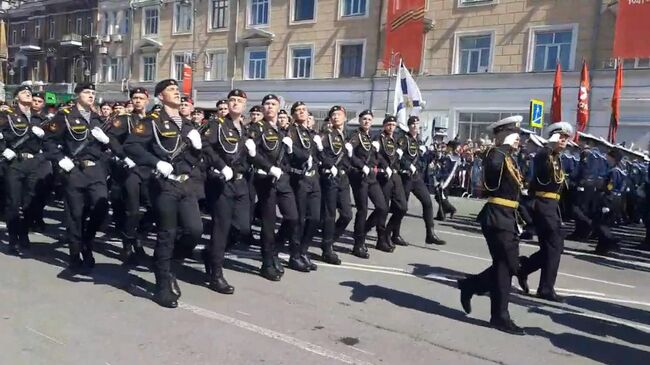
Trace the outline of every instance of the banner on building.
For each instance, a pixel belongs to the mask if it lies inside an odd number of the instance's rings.
[[[386,33],[383,62],[386,69],[396,65],[393,64],[395,54],[414,70],[419,70],[421,62],[422,56],[424,33],[425,0],[389,0],[388,4],[386,28]]]
[[[184,64],[183,66],[182,81],[183,94],[187,95],[188,96],[192,96],[192,68],[188,64]]]
[[[650,25],[650,0],[619,0],[615,33],[613,56],[620,58],[650,57]]]

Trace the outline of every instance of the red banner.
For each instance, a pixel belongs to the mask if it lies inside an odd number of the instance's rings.
[[[616,137],[620,119],[620,100],[621,90],[623,86],[623,77],[622,60],[619,60],[617,65],[616,72],[615,82],[611,104],[612,109],[609,129],[608,138],[609,142],[615,144],[616,142]]]
[[[575,139],[577,140],[579,135],[578,132],[585,132],[589,119],[589,103],[590,83],[588,65],[584,59],[581,74],[581,78],[579,90],[578,95],[577,114],[576,125],[576,130]]]
[[[402,58],[405,64],[409,69],[418,71],[421,64],[424,35],[424,26],[425,4],[425,0],[389,0],[388,4],[386,30],[386,41],[384,49],[384,53],[383,62],[386,69],[392,66],[397,67],[400,58]],[[393,53],[398,56],[392,57]]]
[[[556,65],[555,77],[553,87],[552,101],[551,108],[551,123],[556,123],[562,121],[562,73],[561,66],[559,62],[557,62]]]
[[[619,0],[615,33],[614,46],[613,53],[614,57],[627,58],[646,57],[650,57],[650,0]]]
[[[182,82],[183,88],[182,92],[186,95],[191,97],[192,95],[192,69],[190,65],[184,64],[183,67]]]

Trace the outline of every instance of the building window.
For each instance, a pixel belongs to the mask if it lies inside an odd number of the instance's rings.
[[[205,80],[209,81],[220,80],[226,80],[227,56],[227,50],[220,50],[218,51],[208,51],[206,55],[205,72]]]
[[[488,72],[490,64],[491,35],[479,35],[477,36],[465,36],[459,37],[458,44],[458,66],[457,73],[464,74],[473,73]]]
[[[67,19],[66,33],[68,34],[72,33],[72,19]]]
[[[110,35],[115,34],[117,29],[116,25],[117,15],[115,12],[106,12],[104,15],[104,25],[103,34],[106,35]]]
[[[174,53],[171,73],[171,77],[178,81],[182,81],[183,77],[183,71],[184,65],[189,63],[189,58],[186,53],[179,53],[175,54]]]
[[[158,36],[159,14],[159,9],[154,7],[144,8],[144,32],[145,36]]]
[[[17,40],[17,30],[13,30],[12,33],[11,38],[11,42],[9,43],[13,44],[17,44],[18,43]]]
[[[93,21],[91,17],[87,17],[87,34],[91,36],[94,36],[94,26]]]
[[[460,7],[467,6],[481,5],[494,4],[498,2],[498,0],[459,0],[458,3]]]
[[[292,18],[293,16],[292,22],[310,21],[315,19],[316,5],[316,0],[292,0],[293,9]]]
[[[176,2],[174,8],[174,22],[173,33],[190,33],[192,30],[193,9],[191,4]]]
[[[266,79],[267,75],[267,48],[250,48],[246,49],[245,54],[245,62],[244,64],[245,68],[244,72],[245,78],[250,80],[261,79]]]
[[[128,9],[123,12],[123,19],[122,23],[123,25],[121,29],[121,33],[125,34],[129,34],[130,32],[131,24],[131,11],[132,10]]]
[[[40,19],[36,19],[34,25],[34,33],[35,39],[40,39],[41,37],[41,21]]]
[[[83,34],[83,23],[82,18],[77,18],[76,20],[76,24],[75,33],[80,35]]]
[[[103,59],[102,66],[102,74],[101,72],[102,82],[108,83],[120,81],[123,77],[123,59],[119,58],[107,58],[109,57]]]
[[[626,69],[637,69],[650,68],[650,58],[635,58],[631,59],[624,59],[623,62],[623,68]]]
[[[291,47],[290,50],[291,59],[290,64],[289,77],[294,79],[311,78],[312,76],[313,55],[313,51],[311,47],[298,46],[294,47]]]
[[[367,10],[368,0],[342,0],[341,12],[341,16],[346,17],[363,16],[367,15]]]
[[[26,30],[24,24],[23,27],[22,26],[20,34],[21,42],[24,42],[26,37]]]
[[[363,65],[364,59],[363,55],[364,51],[364,47],[363,43],[357,43],[353,44],[341,44],[339,50],[338,77],[344,78],[353,77],[362,77],[363,71]]]
[[[210,30],[225,29],[228,27],[228,0],[211,0],[210,15]]]
[[[54,18],[50,18],[48,29],[48,35],[49,39],[54,39],[56,34],[55,30],[55,22]]]
[[[269,25],[269,4],[270,0],[249,0],[249,8],[248,23],[250,26]]]
[[[555,70],[558,61],[564,70],[568,70],[572,68],[570,63],[571,59],[573,30],[564,30],[562,31],[539,31],[534,33],[534,60],[533,71],[550,71]]]
[[[143,71],[142,76],[142,81],[154,81],[156,78],[156,55],[143,55],[142,58]]]

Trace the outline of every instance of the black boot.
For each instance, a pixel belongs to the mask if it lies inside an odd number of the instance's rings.
[[[201,251],[201,256],[203,261],[206,274],[207,278],[212,278],[213,268],[212,262],[211,261],[209,252],[206,248]]]
[[[391,239],[391,240],[394,245],[405,246],[409,246],[409,243],[403,239],[400,235],[394,235]]]
[[[234,293],[235,288],[228,283],[222,275],[213,275],[210,280],[209,285],[208,283],[208,288],[219,293],[229,295]]]
[[[276,269],[274,263],[272,256],[271,258],[265,259],[264,259],[260,272],[261,276],[271,281],[280,281],[282,276]]]
[[[168,308],[175,308],[179,305],[177,301],[179,297],[174,293],[172,284],[171,275],[167,274],[168,275],[161,275],[157,277],[156,287],[157,287],[154,299],[159,305]]]
[[[15,256],[20,257],[24,256],[24,253],[20,244],[19,241],[18,237],[10,237],[9,242],[8,253]]]
[[[458,282],[458,287],[461,293],[460,298],[461,304],[465,313],[470,314],[472,310],[471,303],[471,299],[473,295],[472,291],[470,289],[467,284],[467,279],[459,279]]]
[[[334,265],[340,265],[341,261],[337,254],[333,251],[332,243],[325,243],[327,244],[323,244],[322,249],[323,251],[322,256],[322,260],[327,263]]]
[[[310,268],[300,255],[292,255],[290,259],[288,264],[289,268],[297,271],[304,272],[310,272]]]
[[[429,230],[426,235],[425,242],[426,244],[445,245],[446,241],[443,240],[437,236],[433,230]]]
[[[538,290],[536,294],[538,298],[553,302],[559,303],[563,303],[565,302],[564,298],[558,295],[553,291],[547,291],[547,292],[540,290]]]
[[[377,239],[376,249],[389,253],[394,251],[394,247],[390,246],[389,240],[386,233],[384,232],[380,232],[382,233],[378,233],[378,241]]]
[[[79,254],[78,253],[76,254],[71,254],[69,260],[68,266],[68,270],[73,273],[77,273],[81,271],[83,267],[83,262]]]
[[[95,265],[95,261],[92,250],[87,249],[82,252],[83,261],[83,265],[84,269],[91,270],[93,269]]]
[[[307,265],[310,271],[316,271],[318,267],[317,266],[316,264],[312,262],[308,254],[302,254],[301,257],[303,260]]]
[[[517,275],[517,279],[520,286],[521,287],[524,294],[529,294],[529,287],[527,281],[528,275],[524,274],[520,269],[518,274]],[[520,267],[524,267],[526,262],[527,262],[528,258],[524,256],[520,256],[519,258],[520,262]]]
[[[352,252],[354,256],[364,259],[368,259],[370,256],[367,247],[364,243],[360,243],[362,244],[355,244]]]
[[[520,327],[515,324],[512,320],[490,319],[490,325],[494,328],[498,330],[509,334],[522,336],[525,335],[525,331]]]
[[[133,264],[134,262],[135,257],[135,253],[133,249],[133,241],[130,239],[124,239],[123,242],[123,247],[121,255],[122,257],[123,263],[128,264]]]
[[[282,263],[282,260],[278,257],[280,256],[275,255],[273,258],[273,265],[275,269],[281,276],[284,275],[285,272],[284,267]]]
[[[138,239],[136,239],[133,246],[135,255],[134,256],[135,259],[137,264],[140,264],[144,262],[148,257],[148,256],[144,249],[142,242]]]

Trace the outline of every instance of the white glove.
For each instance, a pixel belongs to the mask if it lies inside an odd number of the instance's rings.
[[[607,207],[603,207],[602,209],[602,213],[606,214],[606,213],[610,212],[610,209]]]
[[[307,169],[308,171],[312,169],[313,165],[313,157],[310,155],[307,161]]]
[[[338,173],[338,168],[337,170],[336,166],[333,166],[330,168],[330,172],[333,177],[336,177]]]
[[[289,137],[285,137],[282,139],[282,143],[287,147],[287,152],[290,154],[294,153],[293,152],[292,145],[293,147],[293,142],[291,138]]]
[[[522,195],[527,196],[528,196],[528,189],[523,189],[522,191]]]
[[[315,135],[313,138],[314,143],[315,143],[318,150],[319,151],[323,151],[324,148],[322,143],[322,139],[320,135]]]
[[[108,144],[109,142],[109,138],[100,127],[94,127],[91,131],[91,133],[96,140],[103,144]]]
[[[513,133],[508,135],[504,138],[504,140],[503,144],[511,146],[511,147],[514,146],[515,142],[519,141],[519,134],[517,133]]]
[[[269,171],[269,174],[273,176],[277,179],[279,179],[282,174],[282,170],[279,168],[275,166],[272,166]]]
[[[415,165],[413,164],[411,164],[409,168],[412,174],[415,174],[417,170],[416,169]]]
[[[427,152],[427,150],[426,146],[423,145],[419,147],[420,152],[423,154]]]
[[[403,155],[403,153],[402,149],[398,148],[397,150],[396,148],[396,152],[397,154],[399,159],[401,159]]]
[[[125,157],[123,161],[127,166],[130,169],[136,166],[135,162],[131,159],[129,157]]]
[[[173,167],[170,163],[161,160],[157,162],[156,166],[156,170],[164,177],[168,177],[173,171]]]
[[[385,170],[386,173],[389,178],[392,176],[393,172],[391,168],[389,167],[388,166]]]
[[[378,141],[374,141],[373,140],[372,145],[375,149],[378,152],[380,149],[380,143]]]
[[[369,167],[364,165],[362,169],[362,171],[364,175],[364,176],[368,176],[370,171]]]
[[[224,177],[225,181],[229,181],[233,178],[234,174],[232,169],[228,166],[226,165],[220,172]]]
[[[4,138],[2,133],[0,133],[0,140],[2,140]]]
[[[7,160],[10,161],[16,157],[16,153],[12,150],[8,148],[7,148],[2,152],[2,156]]]
[[[202,148],[202,144],[201,137],[197,130],[196,129],[192,129],[189,133],[188,131],[187,137],[190,141],[194,149],[199,150]]]
[[[31,129],[32,133],[38,137],[39,138],[43,138],[44,134],[45,134],[43,129],[38,126],[32,126]]]
[[[256,155],[256,147],[255,142],[251,139],[247,139],[245,143],[245,147],[247,148],[249,156],[251,157],[255,157]]]
[[[351,158],[353,154],[353,146],[349,143],[345,143],[345,149],[346,147],[348,157]]]
[[[69,172],[74,168],[74,164],[72,160],[67,157],[65,157],[59,161],[58,164],[60,168],[67,172]]]

